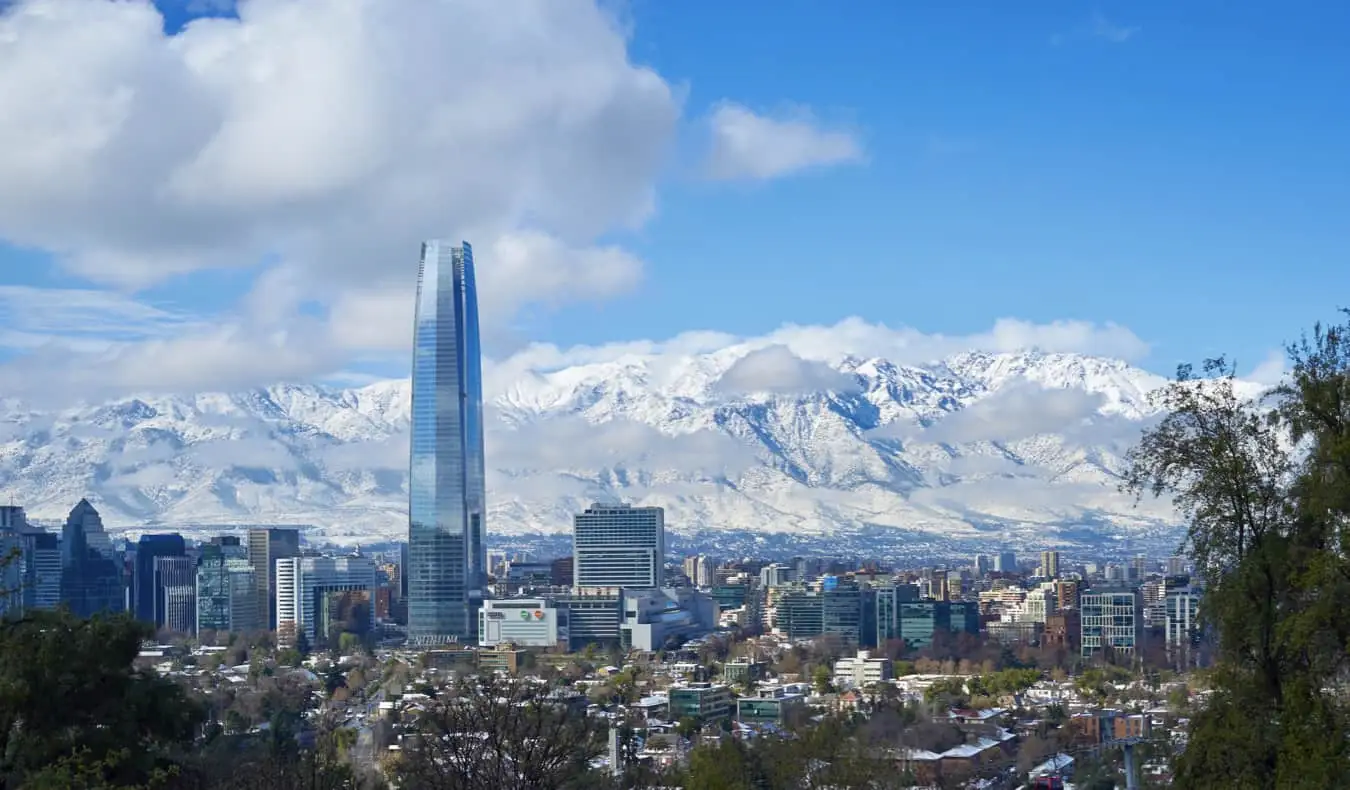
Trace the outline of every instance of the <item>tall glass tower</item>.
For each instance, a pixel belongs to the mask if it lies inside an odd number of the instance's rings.
[[[485,520],[485,464],[483,438],[483,407],[479,328],[472,250],[468,242],[457,246],[441,241],[428,241],[422,245],[414,336],[408,558],[408,600],[409,640],[418,644],[477,641],[477,609],[486,583]]]

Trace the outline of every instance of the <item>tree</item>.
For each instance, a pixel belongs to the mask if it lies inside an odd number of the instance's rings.
[[[85,621],[63,611],[38,611],[0,625],[0,788],[18,787],[31,781],[56,782],[67,780],[74,786],[98,787],[97,780],[116,785],[143,785],[167,771],[191,744],[205,713],[201,706],[187,697],[181,686],[132,667],[142,641],[153,633],[127,615],[97,616]]]
[[[816,666],[812,674],[812,681],[814,689],[818,695],[824,695],[833,690],[832,676],[829,666],[822,664]]]
[[[507,678],[464,679],[425,710],[416,721],[417,742],[406,751],[398,770],[400,786],[406,790],[472,790],[489,787],[505,790],[558,790],[591,786],[597,777],[589,763],[604,751],[606,726],[590,716],[572,715],[559,703],[547,697],[547,689]]]
[[[1350,713],[1338,696],[1322,693],[1345,675],[1350,635],[1350,517],[1350,324],[1327,328],[1316,326],[1312,336],[1288,348],[1293,374],[1267,401],[1253,402],[1240,395],[1232,365],[1221,359],[1205,362],[1202,379],[1188,366],[1180,367],[1176,382],[1159,393],[1158,401],[1168,414],[1132,451],[1126,479],[1129,491],[1171,496],[1189,523],[1184,544],[1206,586],[1200,615],[1217,635],[1211,697],[1194,716],[1187,748],[1176,761],[1177,788],[1281,788],[1338,786],[1350,767]]]

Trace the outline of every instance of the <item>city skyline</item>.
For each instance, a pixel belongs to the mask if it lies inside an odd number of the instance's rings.
[[[472,246],[466,241],[457,246],[436,239],[423,243],[418,275],[412,374],[408,531],[410,639],[423,644],[468,639],[478,631],[474,611],[482,599],[486,576],[486,499],[482,412],[483,408],[477,295]]]

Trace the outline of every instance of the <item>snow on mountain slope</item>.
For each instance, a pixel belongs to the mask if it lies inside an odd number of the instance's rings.
[[[820,534],[866,526],[888,526],[961,538],[1001,531],[1042,534],[1101,524],[1126,533],[1167,525],[1172,515],[1161,503],[1135,504],[1116,490],[1123,454],[1153,414],[1146,395],[1165,380],[1114,360],[1070,354],[969,352],[922,368],[848,357],[830,363],[802,360],[782,348],[738,345],[703,354],[641,354],[553,371],[524,373],[490,394],[488,437],[490,531],[508,533],[566,530],[572,513],[594,500],[616,498],[668,508],[667,523],[677,530],[720,528]],[[390,381],[350,390],[287,385],[231,394],[139,398],[48,414],[15,404],[0,419],[0,493],[24,505],[37,518],[61,518],[81,497],[91,497],[111,525],[175,527],[232,523],[316,524],[332,540],[355,542],[395,537],[405,532],[408,382]]]

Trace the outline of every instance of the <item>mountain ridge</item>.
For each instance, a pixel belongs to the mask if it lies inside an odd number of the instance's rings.
[[[1085,530],[1124,535],[1171,528],[1176,520],[1165,503],[1135,503],[1116,491],[1124,453],[1156,413],[1147,395],[1167,380],[1114,359],[1041,351],[963,353],[929,365],[901,365],[879,357],[802,358],[783,346],[741,344],[698,354],[636,353],[552,370],[488,371],[489,531],[501,534],[563,531],[573,513],[591,501],[616,499],[665,506],[673,530],[754,530],[827,536],[836,530],[887,527],[959,539],[986,536],[992,530],[1014,535],[1082,535]],[[111,526],[172,528],[182,524],[309,523],[335,542],[367,542],[398,537],[406,527],[408,380],[389,380],[349,389],[288,383],[234,393],[142,396],[45,413],[13,402],[0,416],[0,494],[12,497],[36,518],[61,518],[81,497],[90,496]]]

